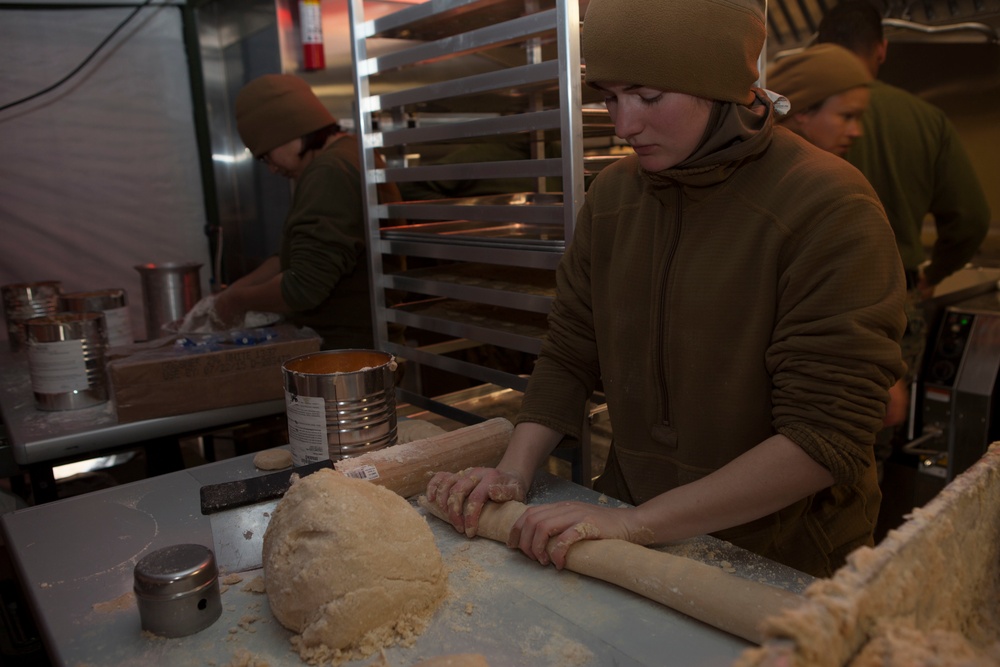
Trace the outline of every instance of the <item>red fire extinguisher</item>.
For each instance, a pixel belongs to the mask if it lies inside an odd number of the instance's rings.
[[[325,59],[323,43],[321,4],[319,0],[299,0],[301,37],[303,53],[303,69],[307,71],[320,70],[325,68]]]

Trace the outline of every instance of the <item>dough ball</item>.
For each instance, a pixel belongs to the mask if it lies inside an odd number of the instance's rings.
[[[291,452],[284,449],[276,448],[258,452],[253,459],[253,463],[256,468],[263,470],[280,470],[291,466],[293,461]]]
[[[447,432],[433,423],[421,420],[407,419],[402,419],[397,421],[397,444],[402,444],[439,435]]]
[[[431,531],[423,517],[403,498],[380,486],[324,469],[296,481],[275,508],[263,540],[263,563],[268,601],[273,614],[285,627],[299,634],[292,642],[306,661],[330,659],[337,650],[351,650],[366,655],[421,631],[446,592],[446,571]]]

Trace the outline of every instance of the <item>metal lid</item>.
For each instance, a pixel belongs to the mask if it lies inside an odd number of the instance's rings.
[[[75,292],[60,294],[59,301],[61,310],[77,312],[98,311],[127,306],[127,298],[125,290],[121,288],[110,288],[108,289]]]
[[[134,571],[134,592],[139,597],[172,598],[199,592],[207,586],[211,586],[217,579],[218,572],[214,554],[209,548],[198,544],[181,544],[162,548],[146,555],[136,565]]]

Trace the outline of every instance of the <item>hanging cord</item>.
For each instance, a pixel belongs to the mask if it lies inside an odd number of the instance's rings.
[[[142,9],[148,5],[151,4],[152,0],[145,0],[142,4],[138,6],[106,36],[96,48],[75,68],[71,72],[55,83],[42,90],[20,99],[0,106],[0,112],[25,103],[48,93],[64,84],[82,70],[121,29],[125,27],[138,13]]]

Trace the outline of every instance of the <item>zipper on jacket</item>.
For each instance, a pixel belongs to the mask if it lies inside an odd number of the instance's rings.
[[[660,276],[658,295],[660,315],[657,319],[656,332],[654,339],[657,380],[660,388],[661,401],[660,406],[660,423],[652,426],[651,435],[657,442],[676,446],[676,434],[670,424],[669,399],[667,377],[667,356],[665,352],[666,323],[669,317],[666,301],[668,278],[675,253],[679,242],[682,220],[682,194],[683,186],[678,185],[675,209],[675,219],[672,230],[667,253]]]

